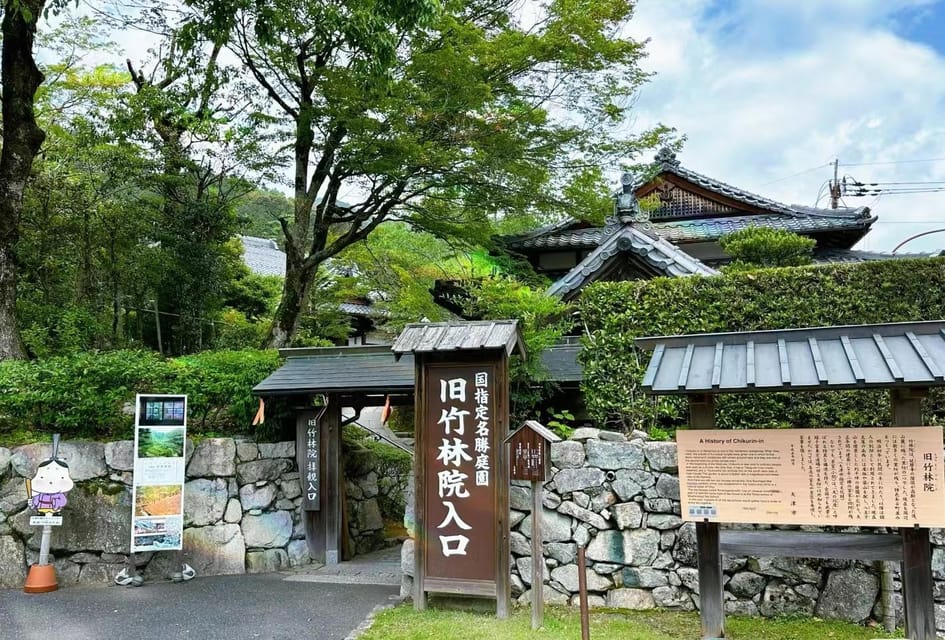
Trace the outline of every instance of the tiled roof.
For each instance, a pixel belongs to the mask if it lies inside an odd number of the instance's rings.
[[[636,256],[639,261],[658,274],[668,276],[705,275],[716,275],[718,272],[661,238],[654,238],[641,231],[631,223],[625,223],[607,236],[596,249],[564,276],[549,287],[547,294],[564,298],[600,277],[605,265],[620,253],[624,252]]]
[[[858,231],[865,234],[876,219],[867,207],[840,209],[823,209],[781,203],[700,174],[682,166],[672,151],[663,148],[656,156],[658,175],[671,174],[707,190],[736,201],[752,209],[762,209],[764,213],[733,215],[719,215],[695,218],[667,219],[651,220],[645,228],[674,243],[718,240],[721,236],[751,225],[788,230],[802,235],[838,231]],[[603,235],[601,228],[580,228],[584,224],[573,219],[544,227],[528,234],[506,238],[506,246],[516,250],[555,249],[592,249],[599,244]],[[633,194],[642,184],[633,185],[632,176],[624,175],[625,192],[616,195],[617,216],[637,213],[637,202]]]
[[[945,385],[945,321],[806,328],[735,333],[699,334],[638,338],[635,342],[638,347],[654,350],[642,383],[643,388],[654,394],[680,394],[706,392],[793,391],[813,391],[860,388]]]
[[[503,349],[510,355],[517,351],[524,354],[524,347],[517,321],[513,320],[426,323],[416,323],[407,325],[397,338],[391,350],[396,354],[414,353],[453,352],[465,350]]]
[[[323,393],[351,393],[374,394],[413,392],[415,369],[413,354],[404,353],[398,359],[389,346],[359,346],[353,347],[308,348],[279,350],[286,359],[285,364],[253,388],[253,394],[266,396]],[[573,385],[583,380],[582,368],[578,358],[581,349],[580,345],[556,345],[541,353],[541,361],[548,380]]]
[[[380,308],[367,304],[349,302],[345,302],[338,305],[338,309],[343,313],[350,315],[367,317],[371,318],[380,317],[390,317],[390,312],[385,309]]]
[[[663,238],[675,243],[716,240],[726,234],[751,226],[758,226],[789,231],[803,235],[843,230],[861,230],[865,232],[877,217],[868,215],[868,210],[866,216],[845,214],[833,215],[823,213],[770,214],[762,214],[696,219],[667,220],[649,223],[653,231]]]
[[[877,252],[849,249],[829,249],[817,250],[815,249],[813,257],[815,262],[820,263],[857,263],[895,259],[908,259],[927,258],[936,256],[939,253],[897,253]]]
[[[284,277],[286,269],[286,255],[272,239],[244,236],[239,236],[243,246],[243,261],[254,274],[270,276],[272,275]]]
[[[861,230],[865,232],[875,220],[875,216],[856,217],[845,213],[834,215],[819,214],[762,214],[695,219],[665,220],[640,224],[642,227],[673,243],[680,243],[716,240],[724,235],[749,226],[760,226],[791,231],[802,235],[843,230]],[[603,227],[559,231],[511,241],[508,246],[520,250],[543,249],[591,249],[598,245],[603,234]]]

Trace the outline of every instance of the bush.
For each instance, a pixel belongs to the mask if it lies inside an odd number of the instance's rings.
[[[893,260],[859,264],[767,269],[745,272],[729,272],[717,277],[663,278],[648,281],[597,283],[587,288],[579,302],[579,310],[588,332],[582,357],[585,370],[584,391],[589,412],[600,422],[625,428],[657,426],[672,427],[683,423],[686,415],[685,399],[647,396],[639,386],[649,355],[636,350],[632,339],[643,336],[927,320],[945,317],[945,258],[914,260]],[[875,425],[889,423],[887,393],[874,391],[732,395],[719,396],[717,416],[720,427],[834,426]],[[942,391],[934,391],[925,408],[930,421],[939,422],[945,414]]]
[[[7,441],[17,439],[14,434],[30,432],[48,433],[59,432],[66,438],[130,438],[133,434],[135,393],[188,393],[188,426],[193,434],[213,430],[248,432],[258,402],[250,395],[251,388],[279,366],[279,357],[276,351],[209,352],[168,360],[163,359],[153,352],[137,351],[114,351],[48,358],[30,362],[8,361],[0,363],[0,437]]]

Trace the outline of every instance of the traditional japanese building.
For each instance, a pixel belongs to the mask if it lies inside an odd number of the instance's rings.
[[[853,250],[853,246],[868,233],[876,218],[867,207],[826,209],[784,204],[730,185],[683,167],[673,151],[664,148],[656,156],[656,174],[644,183],[637,183],[631,174],[624,174],[622,191],[616,195],[614,212],[603,228],[575,220],[569,220],[522,235],[505,239],[505,246],[511,252],[525,257],[539,273],[544,273],[554,281],[548,292],[566,299],[574,298],[584,286],[594,281],[637,279],[665,276],[712,275],[727,259],[718,242],[723,235],[751,226],[761,226],[790,231],[815,240],[814,260],[818,262],[859,262],[900,256]]]

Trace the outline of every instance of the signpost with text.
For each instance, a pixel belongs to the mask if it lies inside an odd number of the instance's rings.
[[[424,610],[428,593],[494,598],[498,617],[508,616],[510,600],[507,457],[504,443],[508,428],[508,358],[513,349],[520,346],[517,325],[512,321],[408,325],[392,347],[396,355],[413,353],[416,369],[416,414],[415,507],[417,546],[415,553],[414,606]]]

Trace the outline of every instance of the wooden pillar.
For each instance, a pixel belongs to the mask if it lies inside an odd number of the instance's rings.
[[[933,640],[936,636],[933,593],[933,581],[931,569],[931,546],[928,528],[917,527],[905,528],[900,529],[903,547],[902,580],[906,635],[911,640]],[[891,422],[893,426],[922,426],[922,401],[926,395],[927,389],[909,389],[894,389],[890,390],[891,404]]]
[[[424,421],[426,405],[425,390],[427,385],[426,368],[422,366],[420,357],[415,357],[416,368],[414,424],[415,445],[414,449],[414,566],[413,601],[415,610],[422,611],[426,609],[427,599],[425,584],[425,552],[426,544],[425,480],[426,466],[424,453],[428,436],[424,427]]]
[[[320,451],[319,468],[320,486],[318,511],[303,511],[302,517],[310,556],[315,560],[327,565],[339,564],[341,557],[342,513],[342,499],[339,488],[341,477],[341,445],[340,434],[341,408],[336,399],[332,397],[320,421],[319,447]],[[308,421],[319,412],[311,408],[296,412],[297,430],[297,456],[301,474],[305,466],[305,435]]]
[[[700,595],[700,613],[703,639],[724,638],[723,579],[719,541],[719,523],[696,522],[696,541],[698,553],[698,568]],[[692,429],[711,429],[715,427],[714,396],[708,395],[689,395],[690,425]]]

